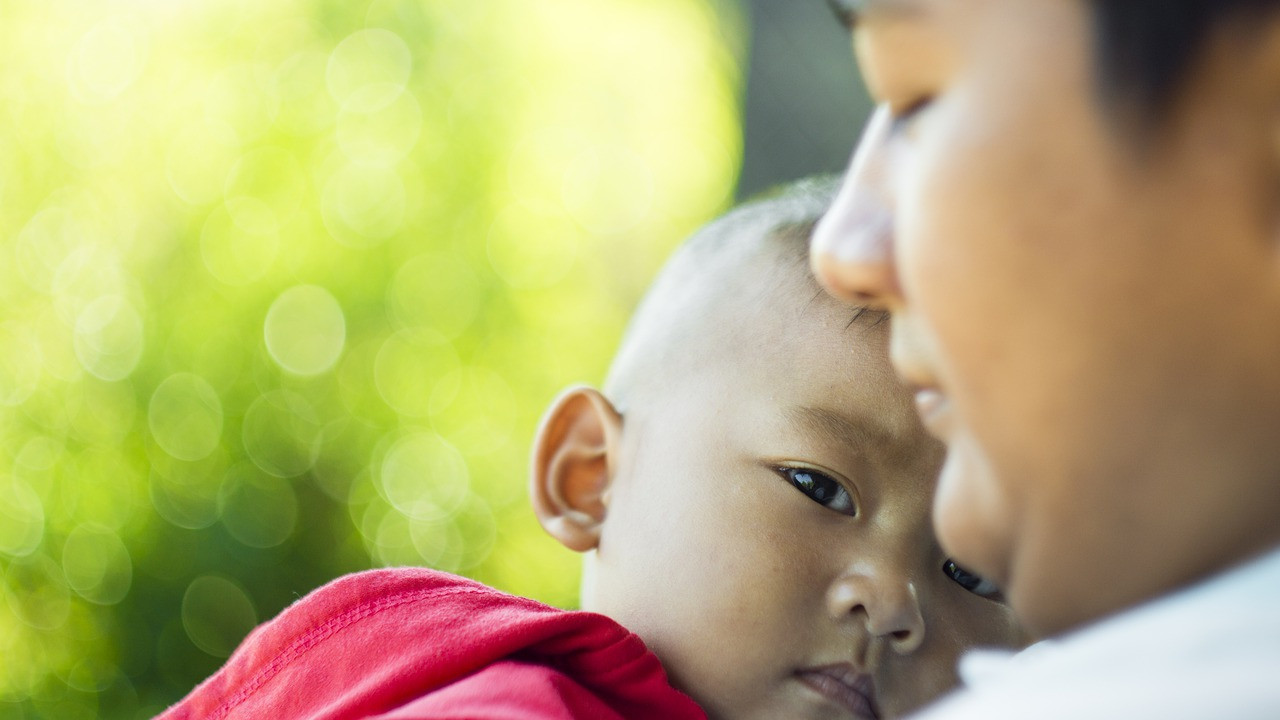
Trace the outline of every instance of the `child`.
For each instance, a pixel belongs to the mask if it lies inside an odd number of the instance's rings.
[[[693,698],[712,718],[896,717],[952,687],[956,656],[975,644],[1010,646],[1022,639],[1011,615],[988,585],[949,562],[932,537],[928,511],[941,448],[923,432],[887,361],[886,334],[876,315],[852,312],[820,293],[806,267],[808,233],[834,193],[834,184],[809,182],[730,213],[695,236],[671,261],[638,311],[612,369],[605,394],[582,386],[563,393],[547,412],[535,442],[531,485],[535,511],[548,532],[572,550],[587,553],[581,613],[560,611],[429,570],[385,570],[348,576],[307,597],[250,635],[225,668],[162,717],[380,717],[384,718],[703,717]]]

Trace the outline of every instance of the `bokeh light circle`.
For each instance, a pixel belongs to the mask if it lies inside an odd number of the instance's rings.
[[[410,530],[411,520],[393,508],[375,508],[370,506],[367,518],[365,537],[371,556],[382,566],[397,566],[422,564],[424,560],[412,544]]]
[[[443,518],[452,515],[467,498],[470,482],[470,476],[466,461],[458,450],[438,435],[428,432],[419,432],[402,437],[394,443],[383,458],[378,475],[379,485],[386,500],[406,517],[423,520]]]
[[[65,445],[61,438],[57,438],[46,435],[36,435],[23,444],[13,460],[13,468],[26,481],[32,484],[33,489],[42,495],[50,491],[52,480],[49,476],[58,469],[67,458]]]
[[[76,356],[86,371],[101,379],[111,381],[120,380],[132,373],[142,356],[144,336],[143,322],[139,314],[127,300],[117,295],[108,295],[95,300],[84,309],[76,320],[74,342]]]
[[[85,657],[76,664],[67,675],[67,684],[71,687],[86,693],[99,693],[107,690],[122,680],[120,669],[117,665],[101,657]]]
[[[219,505],[221,522],[231,536],[246,546],[257,548],[275,547],[285,542],[295,530],[298,517],[298,503],[295,491],[288,480],[265,474],[256,466],[245,464],[232,469],[224,481],[219,494]]]
[[[361,536],[367,541],[375,537],[377,526],[383,514],[393,510],[383,497],[374,476],[377,471],[376,463],[362,471],[349,487],[345,505],[351,522]]]
[[[412,544],[425,563],[434,568],[451,572],[461,572],[473,567],[485,560],[491,552],[496,540],[496,523],[491,510],[483,498],[470,493],[452,517],[416,519],[409,523],[409,533]]]
[[[116,447],[135,432],[138,412],[138,397],[129,380],[118,380],[118,382],[87,382],[83,384],[77,405],[68,404],[70,415],[70,433],[79,440],[98,447]],[[111,476],[98,474],[101,468],[88,468],[90,478]]]
[[[68,585],[80,596],[93,603],[101,605],[112,605],[123,599],[129,591],[132,581],[132,564],[129,552],[118,536],[109,530],[98,526],[80,525],[69,534],[64,543],[62,557],[62,565]]]
[[[224,189],[224,197],[228,211],[237,225],[252,232],[261,232],[265,229],[277,229],[297,210],[306,194],[308,182],[299,162],[287,148],[269,146],[257,149],[243,155],[234,165],[228,174]],[[243,200],[256,201],[247,203]]]
[[[12,557],[29,555],[39,547],[44,536],[45,514],[43,503],[39,495],[25,482],[15,477],[7,476],[0,476],[0,553]]]
[[[230,126],[220,121],[200,119],[176,133],[166,155],[166,176],[174,193],[185,202],[194,205],[203,205],[221,198],[226,179],[240,155],[240,138]]]
[[[255,465],[272,476],[283,478],[296,476],[311,468],[317,458],[323,433],[323,426],[310,403],[301,394],[286,390],[277,390],[262,395],[252,403],[244,415],[242,427],[242,440],[246,453]]]
[[[566,159],[579,154],[583,139],[570,128],[554,122],[533,127],[510,151],[507,158],[507,182],[512,196],[522,204],[548,211],[563,207],[562,189],[566,171]]]
[[[18,268],[24,281],[37,292],[50,293],[55,273],[68,256],[75,252],[85,234],[83,222],[68,208],[54,203],[34,214],[18,234],[17,241],[13,251]]]
[[[257,623],[257,613],[253,603],[246,592],[237,584],[223,577],[212,575],[206,575],[197,578],[190,583],[183,595],[181,613],[183,627],[191,641],[203,651],[215,657],[227,658],[243,638]]]
[[[524,205],[512,204],[500,211],[491,224],[487,241],[487,252],[493,270],[510,286],[517,289],[534,289],[552,286],[566,275],[576,259],[582,231],[571,221],[560,215],[542,212]]]
[[[33,333],[21,326],[13,323],[0,324],[0,348],[5,349],[0,354],[0,405],[13,406],[22,404],[36,389],[41,379],[43,354],[40,345]]]
[[[189,373],[175,373],[163,381],[152,394],[148,410],[148,422],[153,438],[164,451],[181,460],[196,461],[208,456],[217,446],[221,438],[223,422],[223,410],[218,394],[202,377]]]
[[[280,110],[280,100],[273,94],[263,91],[254,66],[248,61],[238,62],[225,62],[218,65],[211,76],[204,74],[204,86],[197,89],[194,95],[203,104],[203,115],[208,121],[225,124],[233,130],[245,145],[261,138],[270,127]]]
[[[145,62],[146,50],[143,42],[124,18],[109,18],[84,34],[68,58],[67,71],[68,84],[78,99],[87,103],[102,103],[115,99],[133,83],[141,72]]]
[[[346,104],[358,96],[366,109],[375,109],[396,99],[405,90],[412,68],[412,58],[409,47],[399,35],[388,30],[375,28],[359,30],[349,35],[336,46],[330,55],[326,70],[326,83],[332,97],[340,104]],[[367,88],[376,88],[375,92],[367,92]]]
[[[438,253],[427,253],[417,256],[404,263],[396,273],[387,292],[387,305],[392,316],[406,327],[425,327],[436,331],[446,338],[455,338],[471,326],[480,310],[483,294],[479,280],[466,262],[454,254]]]
[[[596,146],[584,149],[567,162],[561,191],[564,204],[576,221],[590,232],[597,235],[613,235],[631,230],[642,224],[653,211],[654,174],[649,165],[633,151],[623,147]]]
[[[340,356],[345,343],[346,324],[342,309],[337,300],[326,289],[313,285],[299,285],[291,288],[280,294],[270,307],[264,323],[264,337],[269,354],[275,362],[288,372],[303,376],[317,375],[331,369]]]
[[[70,322],[65,322],[51,306],[33,313],[24,324],[35,336],[40,348],[43,373],[47,376],[70,383],[80,383],[86,374],[82,364],[75,351],[74,317]]]
[[[431,393],[437,383],[459,367],[459,359],[450,341],[439,333],[428,329],[398,331],[382,343],[374,362],[374,378],[376,387],[383,400],[399,413],[411,417],[424,418],[429,416]]]
[[[332,127],[337,109],[337,105],[325,87],[325,79],[328,54],[317,50],[303,50],[283,59],[275,66],[271,76],[266,83],[268,92],[281,104],[281,112],[276,125],[281,129],[296,136],[308,136]]]
[[[279,251],[280,238],[274,217],[256,214],[254,210],[263,211],[265,206],[250,199],[241,198],[236,204],[239,210],[234,219],[226,205],[217,208],[210,213],[200,233],[200,251],[204,266],[218,280],[229,285],[243,285],[259,279],[271,270]]]
[[[218,494],[228,462],[226,450],[219,444],[208,456],[194,462],[180,461],[160,450],[155,451],[151,457],[152,465],[149,481],[150,500],[152,506],[159,515],[174,526],[186,529],[201,529],[213,525],[218,519]]]
[[[365,100],[366,96],[380,94],[380,86],[366,86],[353,94],[338,115],[336,133],[339,145],[350,160],[358,164],[376,166],[391,166],[407,156],[417,142],[423,123],[421,108],[412,94],[404,93],[384,104]]]
[[[406,214],[406,192],[404,182],[394,167],[368,167],[350,163],[331,177],[324,187],[321,203],[322,218],[330,235],[342,245],[358,248],[373,247],[384,242],[402,229]]]
[[[514,429],[517,405],[513,390],[502,375],[484,367],[467,367],[454,372],[442,379],[433,390],[429,403],[431,426],[468,454],[483,454],[497,449],[508,441]]]
[[[51,285],[54,307],[60,317],[69,324],[74,324],[78,316],[93,302],[107,296],[127,294],[129,282],[116,253],[92,239],[86,238],[83,246],[67,255],[55,270]]]
[[[4,588],[10,609],[19,620],[29,626],[41,630],[57,630],[65,625],[71,611],[70,592],[61,568],[57,563],[42,553],[37,553],[9,561],[4,574]]]
[[[73,465],[66,470],[76,481],[76,503],[70,516],[82,523],[119,533],[126,527],[140,509],[148,506],[146,491],[148,472],[142,461],[119,447],[118,443],[108,444],[104,442],[82,450],[76,454]],[[61,513],[66,518],[65,506]]]

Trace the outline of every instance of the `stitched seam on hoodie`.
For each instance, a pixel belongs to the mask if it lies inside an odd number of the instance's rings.
[[[416,591],[379,600],[344,613],[307,632],[292,642],[265,667],[256,673],[244,687],[221,705],[210,715],[210,720],[220,720],[245,701],[260,688],[276,676],[282,668],[324,640],[349,626],[378,613],[408,603],[455,594],[489,594],[493,592],[487,588],[451,587]]]

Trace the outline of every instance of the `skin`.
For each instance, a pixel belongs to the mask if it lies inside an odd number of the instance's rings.
[[[851,311],[821,293],[807,272],[801,250],[757,237],[734,237],[736,250],[718,253],[720,260],[694,259],[656,292],[620,360],[628,383],[645,383],[638,375],[654,371],[660,381],[628,394],[625,416],[592,390],[578,389],[564,396],[547,418],[535,467],[535,508],[547,529],[575,550],[592,550],[584,583],[584,608],[607,614],[636,633],[657,653],[674,681],[716,718],[864,718],[807,685],[805,671],[834,665],[871,683],[881,718],[901,715],[954,686],[957,654],[972,645],[1015,646],[1024,640],[1007,606],[967,591],[941,571],[946,558],[929,527],[929,506],[942,447],[926,435],[887,362],[886,332],[865,318],[850,324]],[[822,473],[848,492],[853,510],[840,511],[842,499],[824,506],[797,488],[784,468]],[[595,471],[568,471],[551,458],[588,457],[594,449],[601,464]],[[668,353],[661,344],[679,338],[679,353]],[[576,427],[580,442],[571,435],[546,428]],[[647,366],[634,352],[660,361]]]
[[[860,67],[881,107],[864,136],[836,205],[816,231],[811,258],[817,276],[833,294],[891,312],[893,364],[914,389],[925,424],[949,446],[932,511],[941,542],[962,562],[1000,584],[1021,618],[1041,634],[1059,633],[1194,582],[1280,544],[1280,442],[1280,262],[1277,255],[1277,139],[1280,135],[1280,33],[1274,17],[1220,27],[1172,103],[1147,127],[1098,99],[1088,6],[1061,0],[921,0],[866,10],[856,25],[854,46]]]

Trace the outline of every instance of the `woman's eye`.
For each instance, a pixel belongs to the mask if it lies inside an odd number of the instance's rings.
[[[995,584],[976,574],[969,572],[949,558],[944,563],[942,569],[945,575],[968,591],[984,598],[998,602],[1003,602],[1004,598],[1000,590]]]
[[[819,472],[807,468],[781,467],[776,470],[797,489],[815,502],[837,512],[851,516],[856,514],[856,508],[848,491],[837,481]]]
[[[830,9],[836,16],[837,20],[846,31],[853,32],[855,25],[856,14],[851,0],[826,0]]]
[[[891,120],[890,133],[895,136],[904,133],[918,116],[932,104],[932,98],[925,96],[899,108],[890,108]]]

